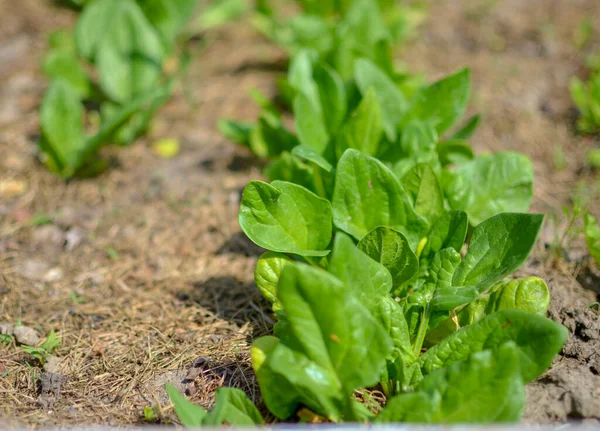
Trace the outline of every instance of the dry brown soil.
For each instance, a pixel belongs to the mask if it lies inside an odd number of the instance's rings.
[[[261,402],[247,355],[250,340],[269,331],[274,320],[252,282],[253,264],[261,251],[242,235],[236,221],[240,191],[250,179],[260,177],[261,165],[243,150],[221,138],[214,125],[221,116],[254,119],[257,111],[247,92],[255,86],[272,96],[276,94],[275,79],[285,63],[285,57],[243,22],[206,34],[193,47],[195,58],[184,84],[156,121],[149,139],[125,149],[107,151],[114,165],[100,178],[64,183],[36,161],[38,129],[37,110],[47,83],[38,69],[48,30],[71,24],[74,14],[42,0],[0,0],[0,322],[32,326],[42,338],[54,329],[63,341],[45,370],[15,343],[0,345],[0,424],[39,426],[100,424],[119,425],[143,423],[143,408],[154,406],[161,421],[175,420],[162,388],[167,381],[176,384],[197,402],[209,407],[215,387],[226,384],[241,387],[256,401]],[[585,166],[584,153],[600,142],[573,134],[574,112],[565,86],[572,75],[583,75],[582,54],[572,43],[574,29],[585,18],[591,18],[600,32],[600,4],[595,0],[456,0],[429,2],[430,17],[419,38],[398,55],[406,65],[432,79],[466,66],[472,69],[474,88],[470,111],[484,113],[484,124],[472,139],[477,151],[519,150],[533,158],[537,176],[533,209],[550,214],[534,254],[521,273],[545,277],[553,293],[550,316],[570,328],[570,339],[550,371],[530,387],[525,421],[543,423],[573,419],[597,420],[600,416],[600,334],[598,312],[589,307],[600,294],[600,278],[576,230],[564,237],[558,259],[553,251],[567,227],[562,211],[581,182],[586,183],[592,209],[598,216],[598,175]],[[159,137],[177,137],[183,146],[179,156],[166,160],[155,155],[148,144]],[[557,169],[555,152],[563,153],[567,166]],[[600,49],[600,37],[597,33],[589,44]]]

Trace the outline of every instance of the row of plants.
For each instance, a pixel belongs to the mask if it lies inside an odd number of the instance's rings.
[[[396,71],[391,53],[397,28],[386,19],[396,11],[396,2],[348,1],[299,2],[303,13],[282,25],[277,19],[270,34],[292,54],[288,75],[280,84],[282,100],[292,113],[296,131],[288,130],[278,107],[260,94],[255,95],[263,110],[256,124],[225,121],[219,126],[226,135],[268,161],[267,182],[251,181],[243,192],[238,223],[251,240],[268,251],[257,260],[255,283],[270,304],[277,319],[273,335],[255,339],[251,349],[252,362],[266,407],[277,420],[352,422],[488,423],[518,421],[525,407],[524,385],[542,375],[567,338],[567,329],[545,317],[550,301],[547,285],[538,277],[512,279],[512,274],[528,259],[545,217],[527,213],[532,197],[533,170],[530,160],[515,152],[475,155],[467,141],[481,120],[476,115],[458,126],[470,97],[470,72],[465,69],[431,84],[404,71]],[[177,413],[184,426],[263,424],[259,411],[241,390],[221,387],[210,413],[168,387]]]
[[[43,69],[51,82],[43,101],[40,113],[41,134],[40,145],[43,161],[52,171],[65,178],[96,173],[104,168],[106,163],[99,156],[99,149],[108,144],[128,145],[146,132],[155,113],[171,96],[177,79],[187,63],[187,56],[178,40],[185,25],[197,5],[197,0],[93,0],[69,2],[73,6],[82,7],[81,12],[73,29],[54,32],[49,39],[49,49],[43,61]]]
[[[569,88],[572,99],[579,113],[579,116],[576,123],[576,129],[580,134],[595,135],[600,134],[600,55],[593,54],[586,57],[585,64],[589,70],[589,75],[585,81],[577,77],[573,77],[569,84]],[[577,215],[583,217],[584,229],[584,233],[589,252],[599,268],[600,266],[600,225],[598,219],[585,208],[574,208]],[[587,156],[587,163],[594,169],[600,169],[600,148],[596,147],[588,151]]]

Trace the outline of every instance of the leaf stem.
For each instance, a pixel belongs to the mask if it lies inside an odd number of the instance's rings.
[[[417,334],[413,348],[414,355],[418,358],[420,354],[424,341],[427,331],[429,322],[430,314],[430,306],[431,305],[427,304],[423,311],[422,317]]]

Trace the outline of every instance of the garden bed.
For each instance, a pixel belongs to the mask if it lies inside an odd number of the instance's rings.
[[[113,154],[113,166],[98,179],[65,182],[51,175],[34,157],[39,128],[37,111],[46,82],[38,69],[48,30],[73,22],[72,13],[39,0],[24,0],[16,7],[0,3],[0,183],[0,323],[22,322],[44,337],[53,329],[62,339],[53,368],[45,371],[15,343],[0,346],[0,420],[16,426],[127,425],[144,423],[144,407],[152,407],[156,420],[176,420],[162,387],[169,381],[188,393],[193,401],[210,406],[215,388],[224,385],[240,387],[259,403],[260,397],[248,354],[252,339],[270,332],[273,322],[269,307],[253,284],[253,267],[262,250],[246,239],[237,223],[241,189],[252,179],[261,178],[261,164],[247,152],[222,138],[214,126],[221,117],[254,119],[258,113],[247,91],[256,86],[270,96],[276,96],[275,78],[282,73],[286,57],[244,23],[226,26],[195,43],[193,62],[181,88],[157,118],[149,138],[177,137],[183,146],[177,157],[166,160],[156,155],[149,145],[135,145]],[[549,372],[529,386],[525,422],[548,423],[573,419],[600,419],[600,324],[597,310],[590,307],[600,296],[600,277],[578,235],[568,235],[558,260],[551,251],[566,227],[562,211],[579,182],[597,183],[598,176],[584,168],[584,154],[598,142],[574,135],[572,106],[566,85],[570,77],[579,73],[582,59],[572,43],[573,30],[586,17],[596,17],[596,28],[600,28],[600,6],[595,1],[495,2],[480,0],[430,5],[430,16],[420,37],[399,55],[414,69],[433,80],[467,65],[472,69],[475,95],[469,109],[483,114],[485,120],[472,141],[477,151],[519,150],[534,161],[536,176],[533,211],[558,215],[547,219],[531,259],[518,275],[538,275],[546,280],[552,292],[550,316],[570,329],[569,341]],[[597,193],[591,211],[600,215]],[[564,167],[557,164],[558,151],[565,159]]]

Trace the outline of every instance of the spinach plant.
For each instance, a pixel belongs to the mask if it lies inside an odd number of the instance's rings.
[[[262,0],[257,6],[253,21],[255,27],[292,56],[305,49],[313,50],[345,79],[352,75],[354,58],[367,56],[377,62],[388,65],[388,54],[392,45],[406,40],[413,36],[424,15],[421,9],[415,6],[403,5],[399,2],[386,0],[359,0],[337,1],[327,0],[320,2],[298,0],[293,3],[300,7],[301,13],[290,18],[268,1]]]
[[[43,69],[52,82],[43,102],[41,116],[42,137],[40,145],[46,163],[53,171],[66,178],[99,168],[97,152],[106,143],[128,144],[146,132],[155,111],[169,99],[178,70],[169,65],[175,61],[185,65],[185,56],[177,56],[177,38],[198,0],[188,0],[173,2],[162,0],[139,1],[131,0],[93,0],[82,4],[83,9],[73,32],[61,31],[52,34],[49,41],[50,49],[44,60]],[[89,128],[94,130],[90,137],[85,136],[84,130]]]
[[[587,246],[590,254],[598,267],[600,268],[600,225],[596,217],[590,213],[586,213],[584,216],[584,232]]]
[[[590,134],[600,132],[600,69],[593,70],[587,81],[583,82],[580,78],[574,77],[570,81],[569,86],[571,97],[580,113],[580,117],[577,121],[577,128],[579,132]]]
[[[410,181],[409,172],[420,164],[427,164],[442,180],[445,198],[444,206],[467,212],[472,223],[477,224],[499,212],[528,210],[532,198],[533,166],[525,156],[508,152],[476,157],[467,141],[479,123],[479,116],[472,117],[460,127],[456,127],[466,108],[470,93],[470,72],[465,69],[431,84],[414,88],[412,80],[395,77],[368,58],[356,58],[353,76],[348,82],[313,51],[302,51],[292,59],[287,79],[295,124],[295,133],[287,130],[277,109],[263,98],[258,99],[264,110],[256,125],[227,121],[221,122],[221,130],[233,140],[248,147],[257,155],[271,161],[265,173],[270,180],[284,180],[299,184],[325,198],[331,198],[333,193],[333,176],[346,149],[355,149],[376,158],[390,169],[398,179]],[[422,169],[412,173],[411,177],[430,174]]]
[[[252,180],[244,190],[239,217],[240,226],[252,241],[269,250],[256,262],[255,284],[271,304],[278,319],[273,336],[261,337],[252,343],[252,360],[265,405],[278,420],[288,420],[301,409],[308,409],[326,421],[466,423],[506,422],[519,420],[525,404],[524,385],[543,374],[566,340],[566,328],[544,317],[550,301],[546,284],[537,277],[514,279],[509,277],[528,258],[544,220],[540,214],[500,213],[478,223],[470,233],[467,212],[447,209],[437,173],[426,163],[417,164],[402,181],[378,159],[350,148],[342,154],[334,175],[333,198],[326,199],[300,185],[279,180],[268,183]],[[366,402],[372,389],[385,393],[386,403]],[[201,421],[202,414],[195,414],[196,421]],[[245,413],[244,422],[253,416]]]

